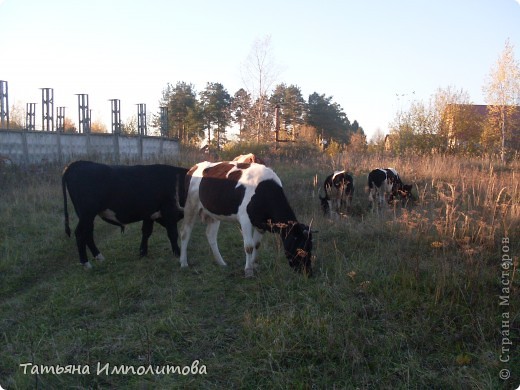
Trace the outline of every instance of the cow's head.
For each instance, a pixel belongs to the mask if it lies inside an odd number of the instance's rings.
[[[401,183],[394,187],[394,188],[389,198],[389,203],[392,203],[394,201],[399,201],[406,202],[413,199],[412,189],[412,185],[408,185]]]
[[[312,262],[311,258],[312,244],[312,233],[309,226],[296,222],[288,224],[283,233],[282,236],[285,253],[290,265],[294,270],[310,276],[312,275]]]
[[[412,190],[412,185],[410,185],[402,184],[398,190],[399,195],[401,199],[406,201],[409,200],[413,199]]]

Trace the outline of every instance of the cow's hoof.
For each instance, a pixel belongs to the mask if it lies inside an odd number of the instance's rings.
[[[83,262],[83,266],[86,268],[84,269],[92,269],[92,264],[88,261],[84,263]]]
[[[105,258],[100,252],[96,257],[95,255],[95,259],[98,261],[102,262],[106,259]]]
[[[245,278],[250,278],[254,277],[254,270],[252,269],[246,269],[245,272]]]
[[[181,268],[188,268],[188,264],[187,263],[185,264],[181,263]]]

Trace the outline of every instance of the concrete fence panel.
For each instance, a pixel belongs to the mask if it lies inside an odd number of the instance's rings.
[[[0,158],[9,160],[15,164],[36,164],[50,162],[64,163],[81,158],[97,158],[116,163],[129,161],[176,157],[179,153],[179,143],[175,140],[161,137],[117,135],[111,134],[74,134],[57,132],[0,130]]]

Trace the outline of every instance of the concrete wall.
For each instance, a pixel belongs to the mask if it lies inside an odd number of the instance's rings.
[[[81,158],[97,158],[116,163],[129,161],[176,157],[179,153],[179,143],[175,140],[161,137],[116,135],[112,134],[76,134],[39,131],[26,131],[0,130],[0,158],[9,160],[15,164],[37,164],[47,162],[55,162],[64,163]]]

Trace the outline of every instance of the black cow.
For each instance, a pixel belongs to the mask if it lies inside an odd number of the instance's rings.
[[[217,244],[217,238],[220,221],[236,221],[240,224],[246,256],[245,277],[253,276],[253,269],[262,237],[266,231],[275,232],[280,234],[289,264],[292,268],[308,275],[312,273],[311,251],[312,247],[312,234],[308,226],[299,223],[284,193],[280,179],[271,169],[261,164],[234,162],[203,162],[192,167],[186,177],[186,189],[187,193],[181,237],[181,252],[180,261],[182,267],[187,267],[187,247],[195,221],[199,216],[207,224],[206,235],[215,259],[219,265],[225,266]]]
[[[399,199],[411,199],[412,193],[411,194],[412,185],[405,185],[401,180],[397,171],[393,168],[378,168],[371,171],[368,176],[369,202],[372,207],[376,197],[380,206],[384,203],[386,196],[388,204],[394,200]]]
[[[79,220],[75,230],[75,235],[79,253],[80,263],[91,269],[86,250],[87,245],[96,260],[105,260],[93,240],[94,218],[98,215],[107,222],[118,226],[123,230],[125,224],[142,221],[142,238],[140,246],[140,256],[146,256],[148,249],[148,240],[153,230],[154,220],[165,227],[175,256],[179,254],[177,222],[184,217],[180,205],[184,201],[178,197],[184,194],[184,181],[188,169],[164,165],[111,166],[88,161],[76,161],[67,166],[62,175],[62,187],[64,200],[65,232],[70,237],[70,232],[67,202],[67,189]]]
[[[339,214],[345,211],[351,205],[354,189],[354,183],[352,175],[343,170],[344,171],[337,171],[327,177],[324,182],[323,187],[325,194],[324,198],[319,194],[321,205],[324,215],[330,215],[331,211]]]

